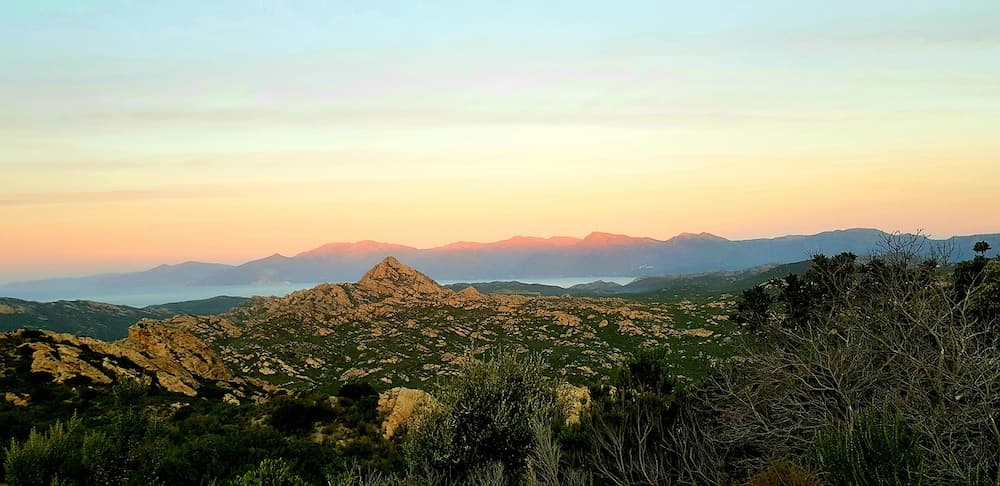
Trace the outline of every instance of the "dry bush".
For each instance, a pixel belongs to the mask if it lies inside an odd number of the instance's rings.
[[[613,387],[595,390],[594,399],[589,410],[582,416],[579,429],[586,452],[582,466],[593,472],[595,483],[620,486],[637,485],[710,484],[716,480],[714,469],[715,456],[701,434],[697,418],[692,414],[684,391],[673,377],[668,360],[661,350],[648,350],[637,354],[614,378]]]
[[[738,478],[765,467],[770,458],[787,457],[809,460],[817,432],[832,423],[850,423],[867,408],[889,406],[898,411],[920,438],[918,449],[923,460],[925,484],[999,482],[1000,444],[1000,355],[997,348],[998,327],[995,320],[982,320],[973,311],[972,293],[957,299],[931,265],[919,258],[918,240],[889,240],[882,254],[863,264],[852,262],[849,268],[834,264],[814,266],[810,282],[809,314],[785,311],[767,343],[746,349],[743,362],[708,376],[698,398],[704,432],[713,449],[725,460],[727,472]]]

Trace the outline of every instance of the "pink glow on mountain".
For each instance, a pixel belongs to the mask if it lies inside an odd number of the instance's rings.
[[[396,251],[412,251],[417,249],[408,246],[371,240],[364,240],[356,242],[341,242],[329,243],[308,251],[300,253],[296,256],[319,256],[332,253],[345,254],[359,254],[363,255],[377,252]]]
[[[520,249],[546,247],[569,247],[579,244],[582,240],[578,238],[571,237],[557,236],[547,238],[526,236],[517,236],[504,240],[492,242],[477,242],[461,241],[448,244],[435,248],[438,249],[455,250],[476,249]]]

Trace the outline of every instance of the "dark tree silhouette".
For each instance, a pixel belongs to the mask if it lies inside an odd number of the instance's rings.
[[[765,328],[770,318],[771,308],[774,302],[774,298],[767,292],[763,285],[758,285],[749,289],[744,290],[737,304],[736,313],[731,317],[736,321],[745,325],[751,330],[755,332],[762,330]]]
[[[981,256],[985,256],[986,252],[987,252],[991,249],[991,245],[985,241],[979,241],[974,244],[973,250]]]

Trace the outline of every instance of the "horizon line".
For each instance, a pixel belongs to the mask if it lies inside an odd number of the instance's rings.
[[[422,247],[376,240],[338,241],[327,242],[289,256],[277,252],[266,256],[253,258],[236,263],[227,263],[194,259],[181,261],[174,263],[163,263],[148,267],[141,267],[135,270],[101,271],[59,276],[11,280],[0,280],[0,286],[16,283],[83,278],[147,272],[162,267],[173,267],[189,264],[225,265],[232,267],[238,267],[245,264],[273,257],[294,258],[334,245],[357,245],[367,243],[398,246],[408,250],[427,251],[445,249],[453,245],[489,245],[506,242],[520,238],[546,241],[556,239],[571,239],[579,243],[594,235],[604,235],[616,237],[623,237],[636,240],[651,240],[658,243],[664,243],[683,236],[700,236],[715,237],[731,242],[742,242],[794,237],[807,237],[830,233],[853,231],[876,231],[887,235],[920,236],[932,241],[946,241],[953,238],[983,236],[1000,234],[1000,230],[993,232],[977,232],[966,234],[956,234],[936,237],[919,229],[914,231],[887,230],[871,227],[848,227],[825,230],[814,233],[794,233],[738,239],[732,239],[709,232],[681,232],[663,240],[647,236],[634,236],[622,233],[615,233],[600,231],[592,231],[582,237],[558,235],[547,236],[515,235],[505,239],[490,241],[454,241],[436,246]]]

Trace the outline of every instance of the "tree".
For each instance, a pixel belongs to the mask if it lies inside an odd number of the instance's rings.
[[[975,243],[973,248],[974,252],[975,252],[981,256],[985,257],[986,252],[987,252],[991,249],[991,245],[985,241],[980,241]]]
[[[751,331],[756,332],[764,330],[770,319],[771,308],[774,303],[774,299],[767,291],[763,285],[757,285],[749,289],[744,290],[737,304],[736,313],[731,317],[736,321],[747,326]]]

